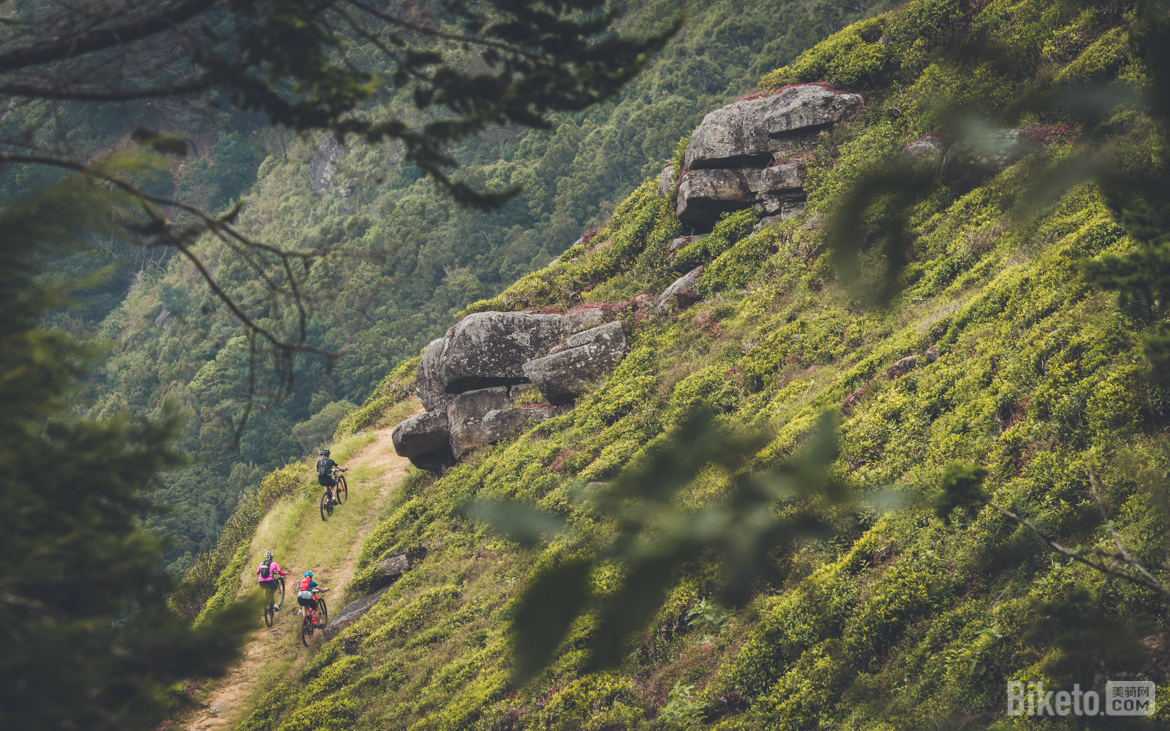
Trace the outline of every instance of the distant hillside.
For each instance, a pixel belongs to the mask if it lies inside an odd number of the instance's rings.
[[[1096,289],[1083,277],[1083,263],[1134,249],[1093,184],[1078,184],[1027,216],[1019,215],[1035,165],[1068,157],[1084,132],[1057,113],[990,136],[1012,154],[977,154],[938,133],[954,109],[991,115],[1013,100],[1112,78],[1141,85],[1142,67],[1129,55],[1123,14],[1033,1],[963,5],[951,0],[922,0],[849,27],[762,79],[761,105],[776,91],[811,82],[862,95],[864,106],[766,170],[792,164],[805,210],[761,223],[745,162],[706,166],[708,180],[741,180],[739,211],[723,215],[704,238],[683,239],[678,194],[700,190],[695,147],[679,147],[666,182],[651,167],[596,234],[492,298],[469,305],[462,314],[503,311],[555,313],[594,307],[621,324],[630,348],[615,370],[577,398],[571,409],[496,444],[481,446],[438,474],[413,470],[362,547],[348,602],[385,585],[377,561],[404,552],[420,560],[356,622],[257,692],[242,729],[804,729],[1072,728],[1071,721],[1006,716],[1006,681],[1065,678],[1071,667],[1093,685],[1121,672],[1165,682],[1165,598],[1050,552],[1028,529],[989,506],[944,524],[930,507],[952,462],[986,468],[984,487],[994,504],[1022,516],[1064,546],[1111,552],[1117,539],[1153,566],[1166,558],[1165,476],[1170,469],[1168,389],[1152,382],[1140,345],[1154,324],[1147,308]],[[706,408],[731,432],[768,429],[769,443],[751,457],[751,470],[764,473],[797,455],[824,411],[839,418],[838,454],[827,470],[851,491],[874,500],[827,510],[831,538],[799,541],[773,553],[748,602],[720,607],[720,556],[703,555],[680,568],[649,628],[633,637],[618,668],[591,674],[586,665],[601,615],[590,603],[546,669],[528,686],[513,685],[510,624],[525,590],[556,568],[611,547],[620,527],[580,498],[661,451],[686,418]],[[916,161],[934,175],[909,219],[915,238],[890,308],[871,308],[841,282],[827,252],[824,222],[851,184],[878,162]],[[461,507],[471,498],[514,500],[555,515],[577,532],[527,549],[462,516]],[[404,418],[415,375],[413,362],[405,362],[342,427],[343,433]],[[675,505],[684,514],[720,504],[734,476],[711,468],[685,489]],[[672,282],[701,265],[696,304],[655,311],[652,303]],[[594,602],[614,595],[624,580],[620,564],[599,564],[589,578]],[[1141,114],[1126,112],[1114,120],[1116,135],[1145,150]],[[996,54],[952,54],[969,39],[995,41]],[[780,518],[822,498],[812,494],[775,503]],[[893,487],[903,500],[893,508],[878,499]],[[1096,625],[1104,635],[1061,634]],[[1119,647],[1105,660],[1083,653]]]

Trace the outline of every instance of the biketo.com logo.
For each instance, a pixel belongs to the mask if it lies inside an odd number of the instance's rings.
[[[1153,716],[1155,711],[1155,684],[1151,681],[1107,681],[1103,696],[1094,690],[1082,691],[1080,684],[1075,684],[1072,691],[1061,691],[1046,690],[1043,681],[1030,682],[1008,681],[1007,686],[1007,715],[1012,716],[1095,716],[1099,715],[1116,716]]]

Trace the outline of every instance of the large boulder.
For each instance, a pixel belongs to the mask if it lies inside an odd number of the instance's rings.
[[[664,291],[655,302],[653,310],[656,314],[674,309],[680,311],[687,309],[702,299],[698,287],[704,266],[699,266],[677,280]]]
[[[785,203],[804,200],[803,181],[800,164],[791,162],[760,169],[702,169],[688,172],[682,180],[675,212],[680,221],[703,227],[713,224],[720,214],[758,205],[767,216],[781,213]]]
[[[997,174],[1035,150],[1035,146],[1021,130],[1017,129],[1000,130],[952,145],[947,151],[942,163],[941,174],[942,182],[948,187],[959,190],[969,190],[988,178]]]
[[[449,466],[455,462],[450,447],[450,429],[446,409],[417,415],[401,422],[392,434],[392,441],[398,455],[408,458],[415,466],[429,471],[440,472],[444,466]]]
[[[524,373],[541,391],[550,404],[569,404],[593,383],[612,371],[629,350],[622,323],[615,321],[572,336],[546,356],[529,361],[524,366]]]
[[[565,316],[532,314],[509,312],[487,312],[469,315],[459,322],[447,335],[447,343],[441,366],[441,378],[446,392],[452,394],[495,386],[507,386],[527,381],[522,369],[523,364],[535,356],[546,352],[564,338],[569,324]]]
[[[494,387],[462,393],[454,397],[448,407],[448,417],[450,425],[450,442],[453,455],[457,459],[470,450],[485,443],[484,439],[485,429],[482,424],[483,419],[491,412],[510,407],[512,402],[508,387]]]
[[[768,99],[768,105],[763,116],[763,124],[769,136],[775,138],[792,132],[823,128],[832,125],[859,110],[864,102],[860,95],[832,91],[818,84],[804,84],[788,87]]]
[[[453,443],[457,459],[476,447],[495,443],[513,437],[540,422],[564,412],[562,407],[544,404],[532,406],[510,407],[490,411],[467,425],[460,433],[460,439],[457,446]]]
[[[328,623],[324,631],[325,639],[330,640],[343,630],[358,620],[378,602],[390,587],[386,587],[344,606]]]
[[[341,141],[332,133],[328,133],[320,144],[317,152],[310,163],[309,173],[310,177],[310,187],[317,195],[325,195],[330,191],[333,177],[336,173],[337,163],[344,154],[345,148]]]
[[[833,124],[860,109],[864,101],[859,95],[834,92],[817,84],[804,84],[785,88],[778,93],[764,98],[737,102],[707,114],[692,135],[685,156],[685,170],[717,168],[760,168],[778,156],[786,156],[800,148],[814,145],[819,130]]]
[[[447,343],[447,338],[443,337],[432,341],[425,349],[416,371],[416,395],[427,411],[433,411],[441,408],[451,399],[444,390],[441,374],[442,357]]]

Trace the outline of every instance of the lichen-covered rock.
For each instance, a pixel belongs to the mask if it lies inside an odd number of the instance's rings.
[[[330,190],[333,177],[336,172],[337,163],[345,152],[344,146],[333,133],[328,133],[322,141],[310,164],[309,171],[311,189],[319,195],[326,195]]]
[[[470,423],[462,433],[456,453],[457,459],[476,447],[495,443],[513,437],[534,425],[563,412],[565,408],[549,405],[511,407],[490,411],[481,418]]]
[[[373,593],[344,606],[329,622],[324,631],[325,639],[330,640],[347,627],[351,625],[359,619],[381,599],[389,587],[385,587]]]
[[[523,364],[532,358],[546,352],[564,338],[572,319],[559,315],[542,315],[508,312],[485,312],[468,315],[449,331],[441,366],[441,379],[446,393],[453,394],[494,386],[507,386],[527,381],[522,369]]]
[[[483,430],[480,423],[488,413],[510,407],[512,402],[508,387],[494,387],[462,393],[454,397],[448,406],[448,418],[450,426],[450,441],[452,452],[457,460],[465,452],[482,444]]]
[[[416,371],[416,395],[427,411],[433,411],[441,408],[450,400],[450,396],[445,392],[441,376],[441,364],[447,341],[446,336],[432,341],[425,349]]]
[[[391,434],[396,453],[409,459],[415,466],[428,471],[440,472],[444,466],[449,466],[455,462],[450,447],[450,430],[446,409],[416,415],[401,422]]]
[[[971,189],[984,180],[1001,172],[1036,149],[1021,129],[1010,129],[998,131],[970,140],[954,144],[947,151],[943,160],[941,172],[942,183],[951,188],[961,190]]]
[[[682,222],[705,228],[712,226],[723,213],[740,210],[753,204],[756,198],[751,179],[760,176],[759,170],[700,169],[688,171],[680,183],[675,215]]]
[[[793,132],[832,125],[859,110],[863,104],[861,95],[836,92],[817,84],[804,84],[789,87],[770,97],[763,118],[763,124],[769,137],[777,137]]]
[[[550,404],[569,404],[593,383],[612,371],[629,350],[622,322],[612,322],[574,335],[552,351],[549,355],[534,359],[525,364],[524,372],[539,389]]]
[[[903,148],[902,155],[903,161],[912,165],[924,164],[937,165],[942,161],[947,148],[939,135],[932,133]]]
[[[737,102],[707,114],[692,135],[685,156],[685,168],[689,171],[713,168],[761,168],[778,154],[787,155],[816,141],[816,131],[839,121],[859,109],[864,101],[859,95],[834,92],[816,84],[791,86],[777,94],[760,99]]]
[[[656,301],[653,310],[656,313],[664,312],[671,309],[684,310],[690,307],[702,299],[698,287],[704,266],[699,266],[694,269],[671,284],[659,297]]]
[[[658,184],[657,193],[660,198],[668,198],[674,191],[674,170],[673,165],[668,164],[661,171]]]
[[[595,327],[605,322],[606,318],[604,310],[600,307],[587,307],[582,309],[577,310],[567,313],[563,316],[566,335],[587,329]]]

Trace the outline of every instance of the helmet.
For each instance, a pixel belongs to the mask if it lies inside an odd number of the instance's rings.
[[[273,554],[271,551],[267,551],[264,556],[265,560],[269,561],[273,560]]]
[[[328,457],[330,455],[330,451],[327,449],[322,449],[319,454],[322,456]]]
[[[305,577],[312,578],[314,574],[310,571],[306,571],[303,576]]]

